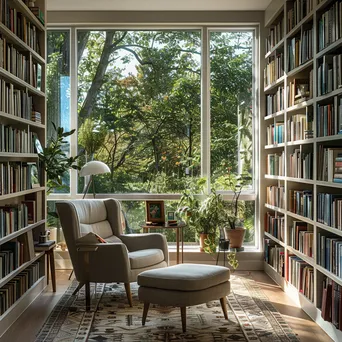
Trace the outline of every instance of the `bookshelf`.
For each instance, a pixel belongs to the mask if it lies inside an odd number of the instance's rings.
[[[36,147],[38,142],[44,146],[46,141],[46,100],[45,96],[46,50],[46,31],[43,18],[46,17],[46,0],[36,0],[34,4],[35,8],[29,8],[29,0],[0,0],[0,337],[43,290],[46,285],[44,252],[34,252],[34,241],[38,239],[40,232],[45,230],[46,222],[46,204],[45,176],[40,165]]]
[[[304,311],[325,330],[334,341],[342,341],[342,181],[342,104],[342,3],[334,0],[273,0],[265,14],[266,41],[264,83],[265,110],[261,119],[261,155],[260,171],[262,176],[260,196],[261,214],[264,219],[264,247],[265,255],[264,270],[272,278],[301,305]]]

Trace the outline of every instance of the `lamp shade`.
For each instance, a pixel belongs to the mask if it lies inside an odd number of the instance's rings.
[[[79,175],[82,177],[92,175],[101,174],[110,172],[110,170],[108,166],[104,163],[99,161],[91,161],[87,163],[81,168]]]

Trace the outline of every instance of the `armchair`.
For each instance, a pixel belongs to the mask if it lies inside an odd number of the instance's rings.
[[[63,201],[55,203],[74,269],[76,279],[80,282],[75,294],[84,284],[86,288],[86,305],[88,310],[90,303],[90,282],[101,282],[108,283],[115,282],[124,283],[129,305],[132,306],[130,283],[136,281],[138,274],[146,270],[167,267],[169,258],[166,238],[161,234],[122,234],[122,220],[121,205],[119,201],[114,199],[98,200],[81,200]],[[91,232],[96,233],[108,243],[84,243],[81,238]]]

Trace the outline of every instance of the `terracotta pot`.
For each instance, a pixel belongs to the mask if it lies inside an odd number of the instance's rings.
[[[200,251],[200,252],[204,252],[204,247],[205,245],[204,240],[208,238],[208,234],[200,233],[202,234],[199,234]]]
[[[230,240],[230,248],[241,248],[243,242],[246,229],[241,227],[238,227],[234,229],[225,229],[225,237]]]

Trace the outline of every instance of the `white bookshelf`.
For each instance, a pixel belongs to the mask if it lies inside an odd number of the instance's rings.
[[[321,192],[328,193],[342,193],[342,184],[317,180],[317,168],[320,162],[318,158],[318,149],[321,144],[342,145],[342,134],[324,137],[316,137],[316,126],[317,104],[323,104],[332,103],[336,96],[342,97],[342,89],[337,89],[321,96],[317,96],[318,67],[323,56],[327,54],[342,53],[342,37],[318,52],[318,22],[321,15],[334,1],[326,0],[317,5],[317,0],[313,0],[313,10],[294,27],[288,33],[287,24],[287,13],[293,1],[279,0],[273,0],[265,13],[265,22],[266,36],[271,27],[279,22],[279,18],[282,17],[284,36],[277,45],[265,54],[265,60],[280,53],[284,54],[284,76],[264,88],[264,96],[274,93],[279,85],[284,86],[284,110],[267,115],[263,112],[260,122],[261,155],[260,172],[262,178],[260,190],[260,203],[265,203],[261,209],[261,218],[267,212],[277,215],[283,215],[285,223],[285,241],[281,241],[265,231],[264,237],[273,241],[278,245],[284,248],[285,254],[285,277],[281,276],[272,266],[265,262],[264,267],[265,272],[288,293],[302,308],[309,316],[321,326],[334,341],[342,341],[342,331],[336,329],[332,323],[323,320],[321,313],[323,279],[325,276],[342,286],[342,279],[318,264],[317,255],[317,234],[326,232],[330,237],[333,233],[337,238],[342,238],[342,231],[317,222],[317,194]],[[288,255],[295,255],[311,265],[314,271],[314,301],[312,302],[287,281]],[[288,70],[289,55],[287,47],[292,38],[312,25],[312,36],[313,58],[296,67],[292,70]],[[314,134],[313,138],[297,141],[287,141],[287,121],[293,114],[300,113],[305,114],[307,108],[311,108],[314,118],[313,126]],[[293,248],[290,244],[290,231],[293,221],[299,221],[306,222],[312,229],[314,234],[313,257],[308,256]],[[305,149],[313,154],[313,179],[308,179],[289,177],[289,156],[295,148]],[[289,106],[286,89],[290,82],[296,79],[309,79],[310,70],[313,70],[313,97],[303,102]],[[299,215],[289,210],[289,190],[312,190],[313,206],[313,219]],[[285,177],[266,175],[266,159],[271,150],[277,153],[285,152]],[[272,122],[276,123],[284,121],[285,137],[285,143],[272,145],[265,145],[266,139],[266,129]],[[271,205],[266,203],[266,188],[271,185],[284,186],[285,192],[285,208],[281,209]]]

